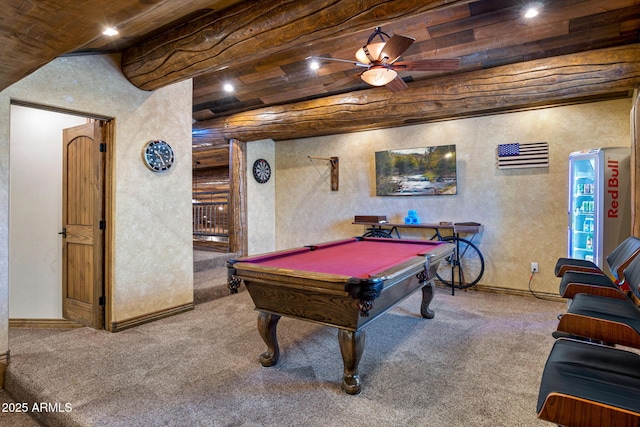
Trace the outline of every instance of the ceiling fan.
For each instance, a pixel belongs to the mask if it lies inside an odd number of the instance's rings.
[[[434,59],[407,61],[398,61],[401,55],[415,42],[414,38],[404,36],[396,34],[390,36],[377,27],[368,39],[367,43],[355,53],[356,61],[351,61],[342,59],[322,57],[308,57],[307,60],[318,61],[334,61],[351,63],[357,67],[367,68],[356,76],[372,86],[385,86],[392,91],[395,92],[409,88],[403,79],[398,76],[396,71],[419,71],[454,70],[459,67],[460,59]],[[327,87],[329,89],[341,86],[354,77],[353,76],[335,82]],[[375,37],[379,37],[381,41],[374,42]]]

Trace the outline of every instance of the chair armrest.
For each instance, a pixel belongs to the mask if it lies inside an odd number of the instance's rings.
[[[538,418],[559,425],[577,427],[599,427],[607,425],[612,426],[629,426],[640,425],[640,414],[635,412],[565,394],[553,392],[546,397],[543,407],[538,414]]]
[[[564,332],[573,335],[608,343],[621,345],[638,349],[640,349],[640,334],[633,328],[623,323],[596,318],[567,312],[561,316],[557,327],[557,331]]]

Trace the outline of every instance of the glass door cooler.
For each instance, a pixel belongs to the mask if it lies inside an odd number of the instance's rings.
[[[587,150],[571,153],[569,157],[569,198],[568,257],[592,261],[606,272],[606,256],[621,242],[631,234],[629,181],[630,149],[613,147]]]

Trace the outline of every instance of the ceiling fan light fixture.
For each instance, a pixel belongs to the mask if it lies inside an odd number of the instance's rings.
[[[376,86],[383,86],[394,80],[397,76],[397,73],[393,70],[388,68],[382,67],[377,68],[373,68],[369,69],[362,73],[361,77],[363,81],[371,85]]]
[[[371,43],[359,49],[356,53],[355,56],[358,62],[364,64],[370,64],[371,61],[363,49],[366,47],[369,53],[374,60],[378,59],[386,43],[387,42],[377,42],[375,43]]]

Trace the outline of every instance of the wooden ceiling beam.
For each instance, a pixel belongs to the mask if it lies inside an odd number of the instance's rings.
[[[640,87],[640,44],[635,44],[544,59],[441,77],[409,84],[409,89],[391,94],[385,87],[366,90],[285,105],[259,109],[199,123],[196,127],[205,134],[207,143],[221,142],[232,138],[244,141],[265,139],[284,140],[408,125],[461,117],[477,116],[498,112],[573,102],[593,97],[628,91]]]
[[[359,31],[384,25],[392,21],[455,5],[469,3],[473,0],[426,0],[418,2],[411,0],[342,0],[338,2],[334,0],[296,1],[286,0],[257,0],[238,4],[219,13],[209,15],[135,45],[124,52],[122,60],[122,71],[132,84],[144,90],[154,90],[176,82],[210,72],[257,62],[261,58],[283,53],[302,44],[311,45]]]
[[[63,54],[80,50],[84,51],[115,52],[125,45],[129,45],[131,37],[138,38],[142,35],[161,30],[163,26],[171,23],[165,18],[172,15],[177,19],[197,12],[204,8],[214,8],[218,10],[229,7],[240,0],[147,0],[143,1],[121,0],[68,0],[62,1],[42,0],[36,1],[14,0],[3,0],[0,9],[0,91],[33,72],[50,61]],[[102,35],[105,25],[116,25],[124,37],[114,39]],[[180,10],[180,14],[176,15],[176,10]]]

